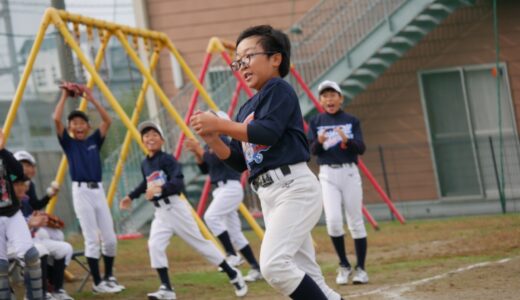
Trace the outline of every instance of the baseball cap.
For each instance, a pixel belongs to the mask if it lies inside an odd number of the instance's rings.
[[[22,151],[17,151],[14,155],[15,159],[19,161],[27,161],[33,165],[36,165],[36,161],[34,157],[28,152],[24,150],[20,150]]]
[[[73,110],[68,116],[68,120],[69,122],[73,119],[77,117],[81,118],[87,122],[87,123],[89,122],[89,118],[85,112],[78,110]]]
[[[341,95],[343,95],[340,87],[336,82],[328,80],[324,80],[326,81],[321,82],[318,87],[318,94],[320,94],[326,89],[332,89],[337,92]]]
[[[28,177],[24,174],[23,176],[19,177],[13,178],[12,182],[14,183],[21,182],[26,182],[30,180],[29,177]]]
[[[152,121],[144,121],[138,125],[138,130],[141,134],[142,135],[144,130],[150,128],[152,128],[158,132],[163,139],[164,139],[164,135],[162,130],[160,126],[154,122]]]

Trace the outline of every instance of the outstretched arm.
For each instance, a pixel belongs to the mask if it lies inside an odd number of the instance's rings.
[[[62,88],[62,93],[59,100],[57,105],[53,114],[53,119],[54,121],[57,134],[60,138],[62,137],[64,129],[64,125],[62,121],[62,117],[66,100],[68,96],[68,94],[67,90],[63,89]]]
[[[101,136],[104,138],[105,137],[112,122],[112,119],[106,110],[93,95],[91,90],[90,89],[86,87],[82,87],[82,89],[85,94],[85,98],[94,105],[100,114],[102,121],[99,128]]]

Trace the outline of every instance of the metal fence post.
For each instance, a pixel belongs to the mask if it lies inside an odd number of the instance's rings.
[[[497,184],[502,211],[503,214],[507,213],[506,212],[506,208],[505,195],[503,190],[502,189],[502,184],[501,184],[498,172],[497,164],[495,156],[494,148],[493,143],[492,136],[489,136],[489,141],[494,169],[495,176]]]

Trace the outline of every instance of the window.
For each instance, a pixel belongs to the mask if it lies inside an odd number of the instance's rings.
[[[496,83],[497,77],[492,75],[493,65],[469,66],[450,69],[427,71],[419,74],[424,109],[430,136],[432,153],[441,197],[453,197],[478,196],[490,198],[498,198],[497,178],[500,172],[500,162],[503,156],[505,174],[506,190],[520,187],[520,151],[507,78],[507,70],[504,64],[500,68],[500,98],[501,114],[499,118]],[[500,143],[500,132],[502,133],[504,143]]]
[[[46,73],[44,68],[37,68],[39,69],[34,69],[33,73],[35,77],[35,81],[37,85],[37,86],[41,87],[46,85],[47,84],[46,79],[45,73]]]

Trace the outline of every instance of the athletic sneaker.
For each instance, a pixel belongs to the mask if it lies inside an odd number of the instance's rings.
[[[227,263],[232,267],[236,267],[244,263],[244,261],[240,256],[236,255],[230,255],[226,257],[226,259]]]
[[[338,285],[344,285],[348,284],[348,280],[350,275],[353,269],[341,266],[337,269],[337,273],[336,282]]]
[[[359,267],[357,267],[354,272],[353,280],[353,284],[364,284],[368,283],[369,280],[367,272],[362,269]]]
[[[59,300],[75,300],[63,289],[61,289],[56,292],[52,294],[54,298],[54,299]]]
[[[47,300],[57,300],[57,298],[56,298],[50,293],[46,292],[45,295],[44,299]]]
[[[263,279],[263,278],[259,270],[255,269],[251,269],[248,273],[244,278],[245,281],[248,282],[255,282],[255,281]]]
[[[237,275],[234,279],[230,280],[230,282],[233,286],[235,289],[235,293],[237,297],[242,297],[246,295],[248,291],[248,288],[245,282],[240,270],[233,268],[236,271]]]
[[[94,293],[105,294],[109,294],[122,292],[120,288],[113,285],[109,282],[104,280],[97,285],[93,285],[92,288],[92,289]]]
[[[107,281],[112,284],[110,285],[120,288],[121,290],[125,290],[127,288],[123,285],[119,284],[116,278],[117,277],[111,276],[107,279]]]
[[[149,300],[173,300],[177,299],[176,296],[175,292],[172,290],[167,289],[166,285],[161,285],[157,291],[152,293],[148,293],[147,295]]]

